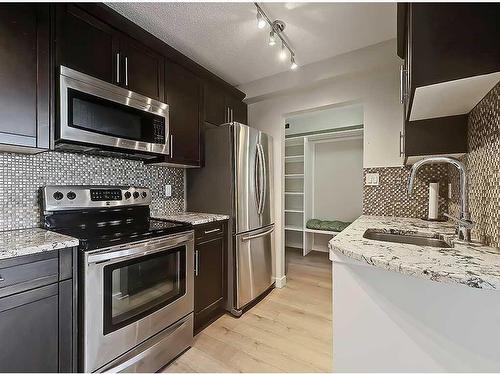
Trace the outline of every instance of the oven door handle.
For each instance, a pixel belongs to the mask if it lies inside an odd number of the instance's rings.
[[[193,240],[194,236],[192,232],[188,233],[189,234],[184,233],[174,237],[170,235],[169,238],[161,240],[155,239],[142,244],[130,247],[126,247],[126,245],[119,245],[104,249],[101,251],[88,255],[87,262],[88,264],[99,263],[117,259],[124,260],[131,259],[163,251],[167,251],[169,249]]]

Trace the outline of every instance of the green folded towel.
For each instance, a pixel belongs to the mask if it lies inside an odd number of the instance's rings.
[[[346,228],[352,223],[348,222],[344,222],[336,220],[327,220],[311,219],[307,221],[306,227],[310,229],[322,230],[327,231],[340,232]]]

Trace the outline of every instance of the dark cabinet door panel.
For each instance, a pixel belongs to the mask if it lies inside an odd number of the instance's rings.
[[[237,122],[244,124],[248,124],[247,113],[247,104],[243,102],[237,98],[230,96],[226,99],[228,107],[231,109],[231,120]]]
[[[228,121],[228,108],[226,104],[225,93],[222,88],[210,82],[205,82],[204,89],[204,121],[218,126]]]
[[[223,251],[224,247],[223,238],[217,238],[206,242],[198,244],[196,248],[198,260],[197,273],[195,280],[195,312],[199,312],[223,298]]]
[[[201,87],[200,80],[193,74],[178,64],[167,62],[165,75],[167,104],[169,104],[169,120],[171,139],[171,154],[168,158],[168,162],[183,164],[199,165],[200,161],[200,133]]]
[[[73,5],[57,5],[56,43],[57,57],[57,63],[111,83],[118,83],[118,49],[119,39],[117,31],[112,28],[105,23],[93,17],[81,9]]]
[[[467,153],[467,147],[466,135],[467,131],[467,115],[457,115],[432,119],[413,121],[407,121],[405,124],[405,157],[428,155]]]
[[[51,285],[0,299],[0,328],[3,344],[0,353],[0,372],[47,372],[54,373],[58,371],[58,284]]]
[[[40,5],[18,3],[20,4],[0,4],[0,11],[0,133],[4,133],[0,142],[35,147],[40,143],[40,147],[48,147],[48,109],[49,104],[48,95],[48,34],[48,7]],[[46,128],[40,133],[45,135],[47,139],[37,142],[38,128],[38,122]],[[37,99],[38,92],[43,94]]]
[[[223,232],[216,237],[204,236],[202,240],[195,240],[195,281],[194,314],[194,326],[195,332],[199,332],[203,328],[223,313],[226,294],[226,286],[227,278],[225,269],[226,265],[226,224],[218,223],[223,225]],[[213,223],[197,227],[195,230],[200,229],[213,230]]]
[[[122,35],[120,39],[120,52],[122,56],[123,75],[122,84],[130,90],[144,95],[160,101],[164,101],[164,78],[163,74],[164,68],[164,60],[162,56],[152,51],[133,39]]]

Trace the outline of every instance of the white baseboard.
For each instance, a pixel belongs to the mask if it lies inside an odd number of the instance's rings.
[[[286,286],[286,275],[283,276],[278,278],[274,277],[272,278],[274,279],[276,288],[284,288],[282,287]]]

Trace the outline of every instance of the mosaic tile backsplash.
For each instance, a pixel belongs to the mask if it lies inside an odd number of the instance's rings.
[[[6,153],[0,153],[0,200],[2,207],[0,214],[0,229],[5,230],[28,228],[39,226],[41,222],[39,188],[45,185],[132,185],[149,187],[152,191],[152,203],[151,208],[153,213],[166,214],[184,211],[184,171],[180,169],[161,166],[147,165],[141,161],[56,152],[47,152],[35,155],[29,155]],[[166,197],[164,187],[167,183],[172,185],[172,197]]]
[[[472,231],[473,236],[481,242],[489,246],[500,248],[500,83],[495,86],[469,114],[467,139],[468,145],[468,153],[462,160],[466,165],[468,179],[469,207],[472,219],[475,223],[475,227]],[[452,199],[449,210],[458,216],[458,194],[455,187],[458,183],[458,173],[450,169],[450,175],[452,179]]]
[[[408,195],[407,189],[410,172],[410,167],[394,167],[372,168],[365,168],[363,173],[379,173],[379,186],[370,186],[364,185],[364,189],[363,214],[370,215],[376,215],[406,217],[424,218],[428,216],[428,187],[430,182],[436,181],[440,181],[439,215],[441,218],[448,208],[448,201],[447,197],[448,189],[448,168],[443,165],[436,164],[423,166],[417,173],[414,189],[412,195]]]

